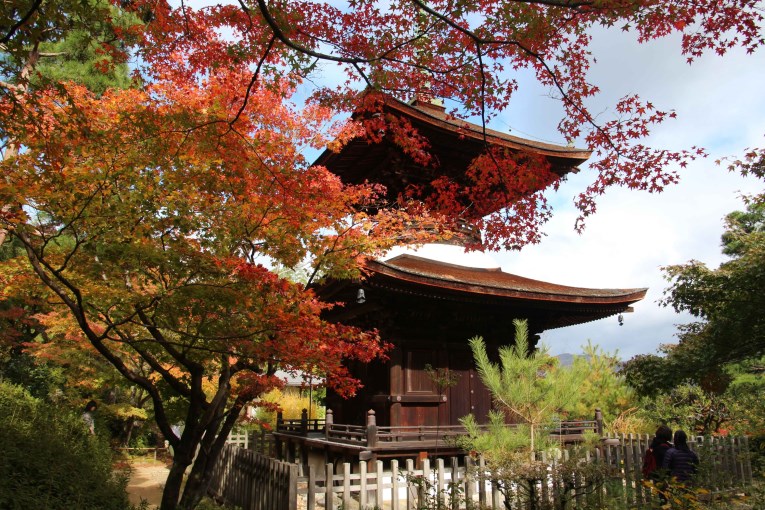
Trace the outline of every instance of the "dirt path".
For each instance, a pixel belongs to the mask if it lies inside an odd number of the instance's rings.
[[[161,501],[162,492],[168,473],[168,468],[161,464],[142,464],[136,463],[131,466],[131,474],[127,489],[132,504],[139,504],[142,500],[146,500],[149,504],[149,508],[153,508],[158,507]]]

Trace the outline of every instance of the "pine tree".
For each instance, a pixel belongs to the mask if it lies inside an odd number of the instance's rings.
[[[497,409],[490,415],[490,433],[484,439],[479,439],[480,433],[471,434],[483,446],[486,439],[490,443],[503,437],[508,443],[499,447],[503,450],[519,448],[530,453],[544,449],[547,445],[546,434],[541,434],[575,398],[582,376],[581,372],[558,368],[556,359],[545,349],[530,351],[528,339],[528,326],[526,320],[515,320],[515,345],[500,347],[499,354],[500,365],[490,361],[483,338],[477,337],[471,339],[470,343],[480,378],[489,390]],[[478,431],[474,421],[471,416],[464,421],[470,431]],[[518,423],[518,427],[514,431],[503,425],[508,422]],[[528,434],[528,441],[523,441],[521,437],[509,437]],[[486,448],[473,448],[480,451]]]

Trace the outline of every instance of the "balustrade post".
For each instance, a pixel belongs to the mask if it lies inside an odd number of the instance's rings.
[[[332,426],[333,424],[333,412],[329,407],[326,411],[325,422],[325,438],[329,440],[331,424]]]
[[[370,409],[367,414],[367,447],[375,447],[378,439],[377,434],[377,429],[375,411]]]
[[[603,424],[603,416],[602,412],[600,408],[596,408],[595,410],[596,432],[600,437],[603,437],[603,433],[604,429]]]
[[[303,436],[307,435],[308,427],[308,410],[304,408],[301,413],[301,433]]]
[[[283,412],[281,411],[277,411],[276,426],[276,430],[279,431],[283,429]]]

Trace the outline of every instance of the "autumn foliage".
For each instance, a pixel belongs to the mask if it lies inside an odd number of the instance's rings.
[[[99,98],[77,85],[66,85],[66,103],[55,93],[40,92],[36,98],[36,121],[17,126],[23,151],[2,163],[5,178],[0,185],[3,202],[16,205],[6,220],[10,234],[24,245],[32,273],[49,288],[48,298],[56,304],[37,317],[61,343],[81,342],[83,350],[97,350],[124,376],[149,392],[160,429],[175,447],[178,460],[188,447],[191,456],[206,429],[207,448],[214,453],[216,439],[224,440],[242,407],[279,383],[272,375],[278,367],[322,374],[340,394],[352,395],[359,383],[348,375],[343,360],[369,361],[384,352],[376,333],[324,322],[319,315],[329,304],[318,301],[308,287],[279,277],[272,265],[294,266],[309,257],[325,275],[346,276],[358,274],[357,257],[374,245],[351,206],[374,194],[366,187],[347,187],[322,168],[308,166],[295,146],[314,143],[315,123],[326,121],[328,110],[314,107],[297,114],[280,105],[280,91],[261,90],[250,95],[247,115],[241,115],[235,128],[219,119],[229,115],[223,82],[233,85],[238,75],[227,74],[208,79],[203,87],[179,87],[169,82],[139,89],[109,91]],[[184,421],[189,434],[174,436],[165,406],[177,396],[189,402]]]
[[[596,211],[596,197],[614,185],[657,192],[677,180],[680,168],[705,152],[700,147],[674,152],[641,143],[653,127],[675,115],[633,94],[615,104],[610,117],[593,115],[587,105],[599,88],[588,81],[589,47],[596,27],[630,30],[640,42],[678,32],[689,62],[707,50],[722,54],[737,45],[753,51],[762,45],[763,10],[757,0],[684,0],[352,1],[339,7],[329,2],[256,0],[191,7],[182,1],[25,1],[14,3],[0,27],[0,144],[0,241],[17,243],[22,253],[1,265],[5,299],[36,299],[39,325],[99,354],[121,374],[150,394],[159,427],[177,452],[161,508],[195,507],[223,442],[243,406],[277,383],[272,376],[277,367],[319,373],[341,393],[352,394],[358,383],[343,369],[346,358],[367,361],[384,353],[385,347],[375,333],[323,322],[320,312],[334,304],[317,301],[311,287],[323,278],[359,277],[362,261],[402,239],[428,240],[432,235],[448,236],[463,222],[484,231],[483,245],[490,248],[516,248],[539,240],[540,227],[551,213],[540,191],[558,184],[559,176],[532,154],[502,152],[488,146],[468,167],[464,183],[437,176],[424,187],[406,189],[393,201],[382,201],[385,191],[372,183],[351,186],[305,159],[306,148],[338,150],[353,137],[390,141],[418,165],[439,170],[427,140],[405,120],[380,114],[380,94],[409,99],[452,98],[462,106],[449,113],[455,118],[473,116],[482,125],[512,102],[518,71],[529,70],[562,103],[564,115],[557,128],[568,143],[582,143],[593,152],[593,182],[577,200],[582,219]],[[49,47],[76,35],[90,48],[93,68],[109,73],[129,61],[134,75],[131,87],[96,89],[41,71],[44,59],[56,57]],[[164,407],[180,398],[185,404],[184,433],[177,438]],[[309,266],[305,282],[287,281],[277,269]],[[199,445],[199,452],[181,500],[179,484]],[[315,81],[327,70],[340,70],[340,81]],[[8,314],[31,309],[13,305],[0,318],[19,322]],[[356,113],[355,120],[337,122],[337,112]],[[424,223],[437,226],[426,234],[413,228]],[[761,152],[753,150],[747,164],[759,162]]]

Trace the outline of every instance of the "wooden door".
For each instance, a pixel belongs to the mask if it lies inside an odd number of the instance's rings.
[[[438,360],[438,351],[430,349],[409,349],[404,351],[403,359],[403,390],[399,424],[403,426],[434,426],[438,424],[438,390],[431,377],[426,370],[427,365],[434,368],[439,367]]]
[[[479,375],[475,369],[472,354],[468,351],[451,351],[450,356],[450,369],[455,378],[456,382],[449,392],[449,418],[451,424],[459,424],[459,419],[469,414],[473,414],[479,423],[486,423],[488,413],[491,408],[491,399],[488,391],[481,381]]]

